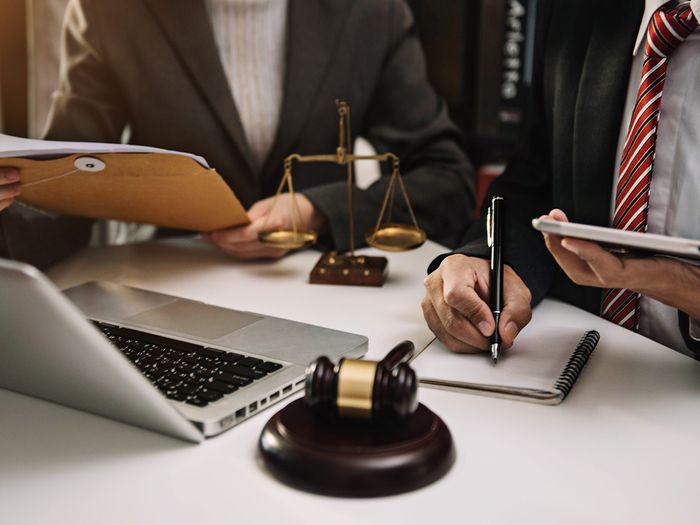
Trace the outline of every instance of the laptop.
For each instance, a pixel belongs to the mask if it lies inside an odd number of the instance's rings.
[[[335,360],[344,357],[359,357],[367,353],[368,339],[363,336],[254,313],[234,310],[108,282],[88,282],[61,293],[37,268],[21,263],[0,259],[0,387],[87,411],[192,442],[199,442],[224,431],[303,388],[306,364],[323,354]]]

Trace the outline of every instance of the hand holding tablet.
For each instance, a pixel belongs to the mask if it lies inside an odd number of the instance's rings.
[[[532,220],[532,225],[536,230],[546,233],[598,242],[604,247],[614,252],[633,253],[637,252],[641,255],[665,255],[696,260],[700,260],[700,241],[696,240],[648,233],[633,232],[610,228],[538,218]]]
[[[629,290],[660,302],[685,313],[692,319],[700,319],[700,304],[697,299],[697,291],[700,287],[700,242],[696,240],[677,238],[646,233],[638,233],[569,223],[564,211],[556,209],[534,221],[533,226],[544,234],[545,244],[557,263],[572,282],[578,285],[613,290]],[[621,257],[620,253],[640,256]]]

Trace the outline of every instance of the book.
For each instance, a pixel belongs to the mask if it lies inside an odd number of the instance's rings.
[[[560,302],[549,300],[534,310],[532,321],[518,336],[513,347],[503,351],[496,366],[492,362],[490,354],[458,354],[450,351],[436,339],[412,360],[411,365],[416,372],[422,386],[446,389],[461,392],[487,395],[553,405],[560,404],[569,394],[582,373],[600,338],[598,331],[581,329],[580,323],[566,321],[575,317],[580,310]]]
[[[21,168],[22,190],[19,201],[43,210],[59,214],[142,223],[171,228],[207,232],[249,223],[246,212],[233,192],[216,171],[210,167],[205,159],[192,154],[149,147],[119,144],[47,141],[21,138],[0,134],[0,165]]]

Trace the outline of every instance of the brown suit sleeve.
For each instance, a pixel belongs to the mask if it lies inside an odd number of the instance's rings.
[[[68,6],[62,38],[61,73],[44,137],[50,140],[118,142],[126,123],[116,83],[110,76],[108,68],[104,61],[98,28],[91,15],[98,6],[87,0],[72,0]],[[83,247],[89,242],[93,220],[58,216],[16,203],[0,214],[0,256],[27,262],[41,268],[45,268],[66,257]]]
[[[115,78],[101,39],[100,17],[98,11],[102,3],[91,0],[71,0],[67,8],[62,38],[61,71],[58,88],[55,92],[46,130],[44,134],[46,139],[55,140],[102,142],[119,143],[127,123],[127,117],[119,85],[119,79]]]
[[[26,262],[42,269],[46,268],[86,246],[90,238],[92,226],[92,221],[78,218],[57,216],[43,212],[22,204],[16,203],[0,214],[0,256]]]

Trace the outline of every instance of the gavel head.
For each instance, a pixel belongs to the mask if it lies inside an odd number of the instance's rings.
[[[382,362],[362,360],[343,359],[335,366],[325,355],[312,362],[307,368],[305,386],[305,402],[316,415],[328,417],[333,415],[362,419],[403,419],[413,414],[417,407],[417,379],[415,373],[407,363],[400,363],[391,370]]]

